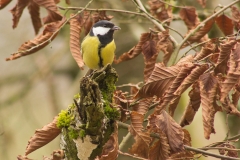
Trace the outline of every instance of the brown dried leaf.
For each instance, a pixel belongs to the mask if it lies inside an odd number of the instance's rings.
[[[231,157],[235,157],[238,158],[238,151],[234,149],[236,149],[237,148],[233,145],[228,143],[226,143],[216,146],[219,147],[226,148],[226,150],[224,149],[219,149],[219,153],[222,155]],[[234,150],[229,150],[229,149],[233,149]]]
[[[40,9],[39,5],[38,5],[33,1],[29,1],[28,8],[29,12],[31,16],[32,23],[35,31],[35,34],[38,34],[39,30],[42,26],[42,24],[40,16]]]
[[[240,29],[240,12],[237,7],[233,6],[231,6],[232,17],[234,22],[235,27],[237,31]]]
[[[174,93],[181,84],[183,81],[195,66],[191,63],[186,63],[186,64],[182,66],[180,71],[179,72],[177,76],[174,80],[170,86],[167,90],[166,93],[163,98],[163,102],[158,106],[156,108],[157,111],[159,112],[163,109],[167,107],[170,102],[169,108],[169,112],[170,116],[173,116],[174,114],[174,112],[177,106],[177,104],[179,100],[181,95],[175,95]]]
[[[187,42],[183,44],[182,48],[183,48],[189,45],[189,43],[191,44],[195,42],[197,42],[202,38],[209,32],[213,25],[215,21],[215,19],[211,18],[213,19],[211,19],[205,23],[205,25],[203,26],[196,32],[191,36],[188,39],[188,44]],[[188,33],[187,34],[187,35],[190,34],[191,34],[192,30],[196,29],[194,27],[191,31],[190,29]]]
[[[206,6],[206,0],[197,0],[197,1],[204,9]]]
[[[135,111],[140,114],[144,115],[148,112],[149,108],[151,105],[152,103],[153,105],[154,100],[151,96],[150,98],[145,98],[139,101],[140,102],[136,104],[132,107],[133,109],[133,111]]]
[[[142,33],[139,41],[137,45],[136,45],[131,49],[127,52],[123,53],[118,59],[114,60],[114,61],[117,65],[118,63],[132,59],[138,56],[142,51],[142,46],[144,43],[145,42],[149,39],[150,33],[143,33],[143,35]]]
[[[99,22],[97,21],[101,20],[108,20],[109,21],[114,17],[110,15],[106,15],[106,11],[99,11],[97,12],[93,14],[92,13],[92,17],[93,23]]]
[[[17,158],[17,160],[32,160],[34,159],[30,159],[26,156],[18,155]]]
[[[183,115],[180,121],[180,124],[183,128],[186,125],[192,124],[190,123],[192,122],[194,117],[200,106],[201,101],[200,92],[199,83],[197,82],[195,82],[192,87],[192,89],[189,93],[190,101],[186,109],[185,110]]]
[[[0,9],[2,9],[9,4],[12,0],[1,0],[0,3]]]
[[[223,103],[226,96],[227,96],[230,91],[234,86],[236,84],[238,84],[240,76],[240,56],[239,58],[240,52],[240,44],[238,43],[237,42],[236,49],[234,50],[230,53],[230,57],[228,65],[229,69],[225,80],[222,82],[221,87],[221,100]]]
[[[169,37],[169,33],[167,29],[166,31],[159,32],[158,35],[158,39],[159,39],[157,43],[157,48],[159,48],[164,54],[163,59],[163,63],[166,65],[168,62],[173,52],[174,48],[173,44]]]
[[[217,92],[218,82],[216,78],[210,73],[204,73],[200,78],[200,94],[201,98],[202,114],[204,130],[204,137],[209,140],[211,132],[212,133],[215,133],[214,124],[214,119],[215,113],[219,110],[217,107],[216,100],[216,96]]]
[[[44,24],[45,24],[58,21],[62,20],[62,16],[58,10],[58,8],[55,2],[53,1],[55,0],[33,0],[34,2],[40,6],[44,7],[48,12],[48,15],[45,17],[43,19]]]
[[[121,90],[116,90],[114,93],[114,103],[118,105],[119,105],[119,107],[121,111],[121,116],[120,121],[123,122],[127,120],[127,116],[128,112],[127,112],[129,104],[130,103],[128,99],[127,101],[127,99]]]
[[[22,44],[18,50],[18,52],[14,53],[8,58],[6,58],[6,61],[13,60],[21,57],[24,56],[34,53],[48,45],[56,36],[58,33],[60,27],[64,24],[65,20],[60,21],[56,22],[55,22],[48,24],[44,27],[43,33],[38,36],[34,39],[24,43],[25,44]]]
[[[150,128],[150,130],[156,130],[156,126],[159,131],[164,133],[166,136],[168,140],[168,143],[170,147],[171,151],[171,153],[174,153],[184,151],[184,142],[183,144],[184,137],[184,133],[180,125],[177,123],[175,121],[164,109],[159,116],[154,114],[150,115],[149,119],[148,128]]]
[[[12,13],[13,17],[13,26],[11,27],[15,28],[17,27],[19,20],[25,7],[29,4],[29,0],[18,0],[18,1],[14,8],[13,8],[9,11]]]
[[[53,152],[50,157],[47,157],[43,156],[43,160],[64,160],[65,157],[64,152],[65,151],[58,149],[60,150],[57,150],[53,151]]]
[[[181,68],[182,67],[176,66],[168,67],[164,67],[164,65],[160,63],[157,63],[153,71],[146,84],[144,84],[137,94],[136,97],[140,97],[144,98],[147,97],[151,97],[155,95],[158,97],[161,97],[172,83],[173,81],[177,76]]]
[[[229,98],[230,97],[226,97],[224,100],[224,102],[222,102],[223,108],[226,112],[226,113],[235,115],[239,117],[240,117],[240,112],[238,110],[237,106],[236,106],[232,103],[231,102]]]
[[[151,140],[150,133],[144,132],[142,131],[143,129],[142,123],[144,119],[144,117],[143,115],[138,113],[134,111],[132,111],[130,116],[131,118],[131,124],[129,128],[130,133],[134,136],[135,142],[130,149],[129,148],[130,153],[135,154],[141,157],[148,158],[148,156],[149,147]]]
[[[202,64],[204,65],[200,65],[196,67],[192,70],[191,71],[191,72],[184,80],[174,93],[174,95],[180,95],[198,79],[209,67],[207,64]]]
[[[158,131],[159,136],[159,140],[158,141],[154,143],[154,145],[150,147],[149,154],[149,159],[152,160],[160,160],[167,159],[169,157],[170,153],[170,147],[168,143],[168,138],[167,140],[166,134],[160,131]]]
[[[80,69],[81,68],[83,70],[84,63],[82,57],[82,55],[80,49],[81,48],[80,45],[80,41],[81,25],[81,19],[80,15],[79,15],[72,18],[71,18],[69,22],[70,22],[70,50],[72,54],[73,57],[77,63]],[[75,15],[73,14],[69,17],[73,17]]]
[[[214,40],[212,40],[208,42],[202,47],[200,52],[196,54],[196,56],[194,58],[195,61],[198,61],[213,53],[215,53],[215,52],[217,48],[217,46],[214,42]]]
[[[151,74],[154,68],[158,54],[159,50],[157,50],[157,47],[156,42],[157,44],[156,36],[155,36],[152,34],[151,33],[142,45],[141,48],[144,59],[145,66],[144,69],[144,81],[146,82],[149,77]]]
[[[229,38],[228,40],[224,41],[220,44],[220,51],[216,66],[216,69],[215,67],[214,71],[216,74],[219,73],[226,74],[227,72],[228,66],[227,68],[227,63],[229,59],[230,53],[233,51],[231,51],[234,46],[237,42],[236,40],[232,38],[233,39]]]
[[[234,34],[233,33],[234,26],[233,23],[232,19],[231,19],[227,16],[224,14],[221,15],[216,18],[216,23],[217,25],[224,34],[225,36],[230,35]]]
[[[82,22],[84,30],[85,35],[86,35],[90,32],[90,28],[91,29],[93,24],[92,17],[90,13],[91,12],[85,11],[84,10],[83,15]]]
[[[117,159],[118,153],[118,128],[117,123],[114,123],[114,130],[113,132],[106,143],[104,145],[102,150],[102,154],[100,156],[99,160],[113,160]]]
[[[196,27],[200,22],[199,18],[198,17],[198,13],[197,15],[196,9],[197,8],[193,7],[189,6],[191,7],[185,7],[181,9],[179,13],[180,17],[185,23],[188,28],[188,30],[190,30]]]
[[[28,144],[25,152],[25,156],[26,156],[30,153],[45,145],[57,137],[61,132],[61,131],[56,125],[57,121],[57,117],[55,117],[53,121],[50,123],[46,125],[41,129],[37,129],[35,132],[34,136],[29,139]]]

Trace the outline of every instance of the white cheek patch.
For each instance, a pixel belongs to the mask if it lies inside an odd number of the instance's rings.
[[[105,35],[110,29],[111,28],[107,28],[99,26],[100,27],[95,27],[93,28],[93,32],[94,36],[101,35]]]

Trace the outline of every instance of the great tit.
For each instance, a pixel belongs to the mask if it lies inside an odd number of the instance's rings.
[[[113,34],[115,30],[120,30],[120,27],[119,27],[115,25],[111,22],[106,20],[101,20],[94,24],[87,36],[84,39],[81,45],[82,54],[83,60],[86,66],[93,70],[98,69],[100,69],[105,66],[109,63],[113,63],[116,46],[113,38]]]

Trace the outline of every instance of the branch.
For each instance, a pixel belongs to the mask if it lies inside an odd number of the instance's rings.
[[[220,155],[205,151],[203,149],[199,149],[195,148],[185,145],[184,144],[184,148],[187,150],[192,151],[206,155],[207,155],[218,158],[223,158],[227,160],[240,160],[239,158],[230,157],[228,156]],[[125,129],[128,129],[129,125],[121,122],[118,122],[118,126]],[[150,136],[156,138],[160,139],[159,138],[159,135],[155,133],[151,133]],[[240,137],[240,133],[239,135],[237,135],[226,140],[231,140],[236,139]]]
[[[196,32],[202,27],[204,26],[206,22],[207,22],[213,18],[214,18],[218,15],[224,11],[228,8],[240,1],[240,0],[236,0],[234,1],[221,9],[203,21],[194,29],[191,31],[190,32],[181,42],[177,47],[171,56],[169,62],[168,61],[168,66],[170,66],[174,64],[175,64],[177,56],[180,50],[182,45]]]

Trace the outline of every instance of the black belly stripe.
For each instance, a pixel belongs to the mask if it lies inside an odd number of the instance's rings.
[[[98,49],[99,62],[98,66],[99,64],[99,68],[100,68],[104,67],[103,63],[103,59],[101,53],[101,51],[104,46],[102,45],[100,45]]]

